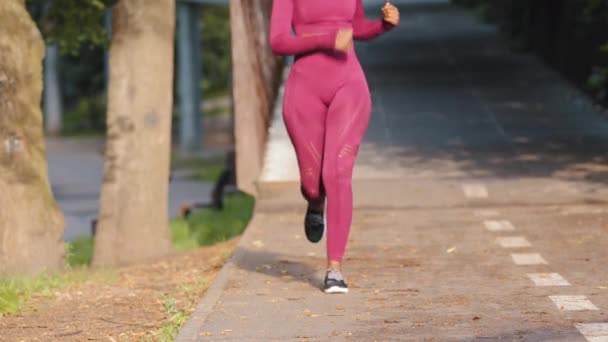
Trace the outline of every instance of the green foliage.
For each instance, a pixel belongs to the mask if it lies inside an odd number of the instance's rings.
[[[66,54],[77,55],[82,45],[95,46],[107,46],[109,40],[107,33],[102,25],[104,13],[106,9],[114,4],[118,0],[28,0],[27,2],[30,12],[39,25],[42,33],[48,42],[52,44],[58,44],[62,52]]]
[[[230,33],[230,24],[229,11],[227,6],[206,6],[201,10],[202,33],[201,39],[202,49],[202,67],[203,71],[202,90],[205,94],[221,92],[225,93],[228,88],[231,64]]]
[[[252,216],[254,204],[254,198],[243,193],[238,193],[226,196],[224,210],[204,209],[195,212],[186,220],[181,219],[173,220],[171,224],[173,242],[177,249],[187,249],[199,246],[205,246],[220,242],[242,234]]]
[[[608,20],[608,2],[604,0],[573,0],[556,2],[552,0],[451,0],[457,4],[482,10],[486,19],[490,18],[508,38],[514,48],[533,51],[538,54],[550,65],[561,72],[568,78],[592,93],[599,100],[608,104],[608,43],[608,31],[606,27]]]
[[[86,97],[80,98],[76,104],[72,105],[69,109],[64,112],[64,125],[62,134],[67,135],[99,134],[105,131],[105,116],[106,108],[105,97],[99,95],[92,97]]]

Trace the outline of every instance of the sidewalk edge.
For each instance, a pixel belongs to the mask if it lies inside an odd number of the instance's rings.
[[[253,216],[232,255],[226,262],[209,288],[198,303],[194,312],[188,320],[180,330],[175,340],[176,342],[199,341],[202,339],[199,335],[201,333],[200,329],[221,299],[223,292],[228,281],[233,274],[237,263],[241,260],[244,255],[244,249],[242,247],[247,245],[253,237],[253,226],[255,226],[259,216],[258,210],[256,205]]]

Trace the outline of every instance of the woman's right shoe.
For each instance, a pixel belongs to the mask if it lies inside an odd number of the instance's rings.
[[[329,269],[327,272],[324,283],[324,293],[341,293],[345,294],[348,293],[348,287],[344,280],[343,276],[338,270],[334,269]]]
[[[306,212],[304,225],[305,227],[305,232],[307,239],[311,242],[316,243],[320,241],[323,236],[325,227],[324,218],[324,210],[312,209],[310,205],[309,205]]]

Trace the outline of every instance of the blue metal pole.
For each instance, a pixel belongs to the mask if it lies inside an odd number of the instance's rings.
[[[107,97],[109,82],[109,70],[110,66],[109,59],[109,52],[107,49],[104,53],[104,77],[106,93],[106,99]],[[112,9],[106,9],[104,17],[104,27],[106,31],[109,38],[111,38],[112,32]]]
[[[192,56],[193,70],[192,76],[193,80],[192,81],[194,89],[194,95],[192,100],[196,109],[196,132],[198,144],[197,147],[201,146],[204,135],[204,128],[202,122],[202,103],[203,97],[201,85],[202,75],[202,57],[201,42],[200,11],[201,5],[191,5],[191,9],[190,13],[191,17],[191,42],[193,50]]]
[[[200,80],[200,73],[197,69],[196,53],[194,50],[198,49],[198,44],[193,44],[195,39],[194,31],[195,23],[198,19],[195,15],[194,5],[181,2],[178,3],[178,66],[178,86],[180,117],[180,147],[183,152],[193,152],[199,149],[201,144],[200,123],[200,92],[198,80]]]
[[[46,46],[46,50],[44,62],[44,97],[43,106],[45,118],[45,128],[47,133],[55,135],[60,133],[62,129],[63,119],[62,95],[58,72],[58,66],[60,58],[58,46],[56,45]]]

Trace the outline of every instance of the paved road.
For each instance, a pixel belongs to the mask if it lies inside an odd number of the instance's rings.
[[[66,222],[65,233],[66,241],[72,240],[78,237],[91,235],[91,220],[95,218],[98,212],[99,197],[103,175],[103,144],[99,139],[91,138],[66,138],[60,139],[50,138],[47,143],[49,170],[49,175],[54,194],[64,213]],[[178,215],[180,205],[185,202],[208,200],[212,185],[176,175],[170,185],[169,216],[174,217]]]
[[[608,115],[595,111],[589,100],[532,56],[510,53],[493,29],[444,1],[394,1],[402,7],[403,23],[398,30],[372,43],[357,45],[373,91],[374,116],[355,173],[355,201],[357,207],[346,262],[346,274],[353,290],[348,296],[327,296],[320,292],[324,263],[324,246],[307,244],[301,227],[304,204],[298,194],[294,161],[279,117],[275,118],[264,176],[263,192],[252,223],[234,256],[222,272],[177,340],[258,340],[469,341],[504,340],[545,341],[608,341],[608,233],[607,179]],[[382,1],[369,1],[370,10]]]

